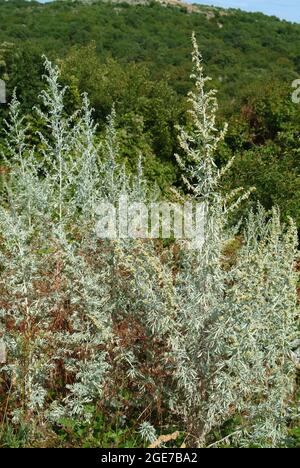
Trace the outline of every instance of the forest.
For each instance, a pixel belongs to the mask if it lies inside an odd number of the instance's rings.
[[[5,85],[5,102],[0,107],[0,447],[217,448],[300,448],[299,381],[300,357],[299,313],[300,151],[300,103],[295,102],[293,83],[300,78],[300,25],[261,14],[182,3],[60,0],[43,4],[21,0],[0,0],[0,79]],[[125,195],[132,206],[151,206],[162,201],[169,208],[170,236],[164,236],[162,226],[157,237],[126,235],[103,238],[94,231],[107,206],[117,206]],[[187,240],[176,237],[176,207],[202,203],[204,243],[192,250]],[[133,218],[128,210],[129,224],[139,226],[143,215]]]

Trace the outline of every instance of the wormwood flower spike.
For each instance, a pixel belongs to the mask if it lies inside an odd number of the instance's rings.
[[[192,57],[194,70],[191,76],[195,83],[195,90],[188,93],[188,101],[191,105],[189,112],[193,124],[193,128],[191,132],[186,132],[183,128],[179,128],[179,141],[182,148],[185,153],[185,161],[180,156],[176,156],[178,162],[183,171],[183,178],[187,186],[195,196],[200,196],[205,199],[214,193],[218,179],[218,170],[214,160],[214,153],[219,144],[225,137],[227,130],[227,123],[221,132],[216,127],[216,114],[218,107],[215,90],[206,91],[205,87],[207,83],[211,78],[205,77],[202,62],[202,57],[199,51],[194,33],[192,37],[193,49]]]

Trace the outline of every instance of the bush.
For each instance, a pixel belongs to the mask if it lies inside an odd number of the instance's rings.
[[[108,121],[105,143],[98,147],[87,96],[83,97],[82,109],[69,117],[64,110],[64,89],[59,86],[59,71],[46,60],[46,89],[42,94],[42,107],[37,110],[41,126],[38,145],[32,146],[27,136],[30,130],[19,115],[19,104],[16,98],[11,101],[7,137],[0,224],[1,236],[1,292],[0,333],[7,350],[7,361],[1,367],[1,388],[7,394],[2,403],[3,420],[15,424],[29,424],[39,430],[47,420],[55,426],[69,420],[88,422],[92,418],[91,405],[95,405],[112,418],[136,420],[135,427],[148,442],[154,443],[159,421],[183,426],[190,435],[190,444],[201,446],[219,445],[212,435],[235,417],[239,421],[233,433],[225,436],[239,445],[277,446],[285,437],[288,419],[292,414],[296,381],[298,325],[295,266],[297,239],[294,223],[282,227],[278,210],[269,215],[260,207],[249,215],[244,234],[236,249],[234,261],[226,261],[226,248],[235,242],[235,233],[227,227],[229,214],[249,195],[236,191],[224,197],[219,189],[219,181],[231,165],[231,160],[221,172],[214,162],[214,153],[226,130],[218,132],[215,126],[217,103],[214,90],[206,93],[201,57],[194,37],[193,50],[195,90],[189,94],[191,123],[190,130],[180,129],[179,136],[182,154],[177,157],[189,194],[189,200],[203,203],[206,209],[204,221],[205,242],[201,248],[190,250],[186,242],[172,242],[164,249],[160,241],[124,238],[109,240],[98,239],[94,231],[102,200],[115,203],[124,191],[131,201],[152,201],[156,195],[144,181],[140,164],[136,176],[128,176],[119,160],[114,109]]]

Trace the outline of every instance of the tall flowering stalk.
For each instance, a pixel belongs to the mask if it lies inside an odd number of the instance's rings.
[[[184,174],[183,178],[193,198],[206,204],[206,216],[204,222],[205,241],[202,249],[195,251],[182,251],[182,267],[177,279],[176,290],[178,305],[177,325],[174,329],[171,344],[175,363],[180,410],[184,415],[188,425],[200,445],[205,445],[211,431],[219,427],[236,414],[245,415],[241,425],[235,435],[239,442],[252,440],[259,444],[274,445],[280,440],[295,387],[295,362],[290,358],[297,334],[297,322],[296,279],[293,269],[296,257],[297,236],[293,223],[286,228],[280,224],[279,214],[275,209],[269,222],[259,209],[256,216],[251,213],[244,236],[244,244],[238,253],[236,265],[229,271],[224,268],[224,253],[230,238],[228,215],[249,193],[239,195],[240,189],[224,197],[219,186],[222,175],[234,164],[232,159],[224,169],[218,170],[214,160],[214,154],[220,141],[224,138],[226,130],[218,131],[216,127],[217,103],[214,90],[207,91],[205,86],[209,78],[204,76],[202,62],[195,37],[193,35],[193,54],[195,91],[189,93],[190,111],[193,126],[190,132],[180,128],[179,140],[185,157],[176,156]]]
[[[59,71],[45,60],[47,89],[42,93],[43,110],[37,109],[44,130],[39,132],[40,144],[33,149],[27,142],[28,129],[19,114],[19,104],[15,96],[10,106],[10,118],[8,122],[6,161],[8,174],[2,199],[0,228],[3,239],[1,249],[1,336],[7,348],[7,362],[1,367],[11,391],[10,401],[15,403],[14,418],[27,417],[37,413],[52,417],[66,413],[84,417],[85,406],[101,395],[109,365],[106,360],[107,346],[112,338],[108,283],[110,276],[110,268],[104,256],[101,270],[93,259],[97,250],[96,240],[90,229],[94,227],[89,220],[95,216],[97,191],[93,182],[97,168],[96,160],[95,133],[87,98],[84,96],[82,110],[68,118],[65,114],[63,103],[65,90],[58,85]],[[49,393],[51,389],[59,395],[53,402]],[[60,380],[65,387],[63,393],[57,386]]]

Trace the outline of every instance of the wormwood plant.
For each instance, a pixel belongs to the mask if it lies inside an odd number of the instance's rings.
[[[268,218],[260,206],[256,214],[250,213],[236,262],[229,271],[224,268],[224,249],[230,238],[228,216],[248,194],[239,195],[239,190],[223,197],[220,190],[219,183],[223,175],[233,164],[233,159],[220,171],[214,161],[214,153],[218,144],[224,137],[226,130],[219,132],[215,125],[217,106],[214,90],[206,92],[205,85],[209,78],[204,77],[201,55],[193,35],[193,54],[195,90],[189,94],[193,127],[190,132],[180,129],[179,140],[185,156],[176,158],[184,172],[183,176],[192,198],[206,202],[205,242],[201,251],[191,252],[182,250],[182,266],[175,286],[178,311],[172,339],[172,351],[176,368],[180,406],[191,431],[196,437],[200,445],[205,445],[209,433],[237,414],[242,416],[241,424],[234,435],[239,444],[252,442],[261,445],[276,445],[282,439],[295,389],[296,358],[293,352],[298,334],[298,318],[295,265],[297,250],[297,235],[295,226],[291,220],[288,227],[280,225],[280,216],[276,208]]]
[[[72,415],[83,415],[84,405],[100,395],[103,387],[103,376],[108,368],[104,346],[111,335],[110,315],[107,311],[107,282],[105,269],[95,271],[90,259],[94,248],[93,242],[87,243],[86,227],[89,223],[86,206],[92,199],[87,191],[94,189],[89,180],[96,154],[90,142],[94,130],[91,123],[86,98],[80,115],[69,118],[64,116],[62,103],[64,92],[58,85],[58,71],[46,61],[48,90],[42,95],[44,111],[38,110],[46,132],[40,135],[40,148],[30,148],[26,141],[27,128],[19,117],[19,102],[14,98],[10,107],[10,120],[8,124],[6,162],[9,174],[1,208],[1,231],[3,238],[1,249],[2,266],[1,287],[1,335],[7,347],[8,362],[1,370],[5,373],[9,399],[13,404],[13,418],[31,418],[33,414],[43,414],[47,410],[50,417],[63,413],[63,407]],[[78,214],[79,205],[85,216],[82,233],[78,234],[72,222]],[[89,206],[89,216],[93,216],[93,206]]]
[[[31,146],[28,137],[31,131],[19,113],[19,103],[15,96],[11,102],[5,153],[6,173],[1,208],[1,305],[0,338],[6,347],[7,361],[1,368],[7,397],[5,405],[12,420],[41,421],[46,418],[58,422],[62,416],[88,418],[87,405],[104,399],[114,406],[116,383],[125,386],[135,385],[144,396],[146,383],[158,392],[144,362],[144,343],[140,344],[140,332],[145,334],[144,342],[151,339],[154,323],[163,323],[168,309],[172,310],[171,284],[164,285],[163,267],[153,244],[127,239],[113,241],[97,240],[95,229],[100,204],[104,201],[115,202],[125,193],[129,201],[146,200],[147,194],[140,165],[136,177],[127,176],[123,165],[117,163],[118,151],[114,120],[115,111],[109,116],[105,140],[100,146],[96,144],[95,130],[87,97],[83,96],[82,109],[70,116],[66,115],[64,108],[65,89],[59,86],[59,70],[45,59],[46,87],[41,96],[41,107],[35,109],[41,122],[41,129],[38,133],[39,143],[35,148]],[[155,349],[149,346],[147,360],[155,367]]]
[[[292,415],[296,368],[298,364],[298,316],[294,265],[297,252],[297,237],[293,221],[287,226],[281,225],[278,209],[267,215],[261,207],[249,215],[234,262],[226,262],[226,248],[236,234],[228,226],[229,215],[247,195],[236,191],[225,197],[221,194],[220,181],[233,162],[219,171],[214,160],[214,154],[226,131],[219,132],[216,127],[217,100],[214,91],[207,91],[200,53],[193,37],[193,53],[195,90],[189,94],[191,125],[189,131],[181,128],[178,135],[183,154],[177,157],[190,200],[205,203],[206,213],[204,223],[205,241],[202,249],[191,251],[183,241],[165,250],[159,242],[126,238],[111,240],[97,239],[95,228],[103,201],[114,203],[125,193],[129,202],[141,201],[152,202],[156,194],[147,187],[140,163],[135,176],[129,176],[122,165],[116,134],[114,108],[108,119],[105,139],[99,143],[87,96],[83,96],[82,108],[70,116],[66,115],[64,104],[65,89],[59,85],[59,70],[46,60],[46,88],[41,97],[41,105],[36,110],[41,125],[36,146],[31,144],[30,129],[19,113],[19,104],[16,97],[11,101],[4,155],[6,164],[1,201],[0,341],[6,346],[6,362],[1,363],[1,390],[6,392],[2,411],[4,420],[30,422],[40,427],[45,421],[58,423],[64,417],[89,420],[91,404],[100,406],[114,418],[120,413],[127,417],[126,408],[131,404],[141,435],[152,443],[156,438],[157,420],[163,420],[167,411],[175,421],[184,424],[192,443],[202,446],[217,444],[211,435],[226,422],[239,417],[237,428],[229,438],[239,445],[277,446],[284,438],[287,419]]]

